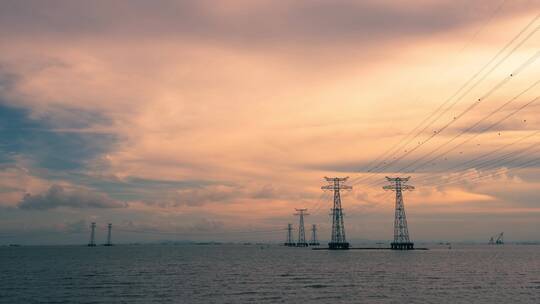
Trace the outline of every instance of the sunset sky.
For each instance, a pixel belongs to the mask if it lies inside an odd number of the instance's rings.
[[[98,223],[98,242],[104,241],[106,224],[112,222],[115,242],[174,240],[283,241],[287,223],[297,224],[294,208],[308,208],[307,224],[318,224],[322,241],[329,237],[332,194],[323,194],[324,176],[349,176],[353,190],[342,195],[347,236],[351,240],[391,240],[393,231],[393,194],[383,191],[384,176],[410,176],[416,191],[404,193],[410,233],[413,240],[485,241],[503,230],[508,241],[540,240],[540,131],[540,83],[540,0],[481,0],[255,1],[249,0],[227,1],[25,1],[7,0],[0,3],[0,243],[51,244],[87,242],[90,222]],[[399,146],[423,129],[407,145]],[[381,161],[381,167],[368,172]]]

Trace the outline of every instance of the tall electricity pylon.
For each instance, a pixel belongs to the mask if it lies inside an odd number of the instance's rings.
[[[306,209],[294,209],[299,213],[294,214],[299,216],[299,224],[298,237],[298,241],[296,245],[298,247],[306,247],[309,245],[306,241],[305,235],[304,220],[304,215],[308,215],[310,214],[304,212],[308,210]]]
[[[91,229],[90,242],[88,244],[89,247],[94,247],[96,246],[95,239],[95,232],[96,224],[97,223],[93,222],[91,224]]]
[[[329,244],[329,249],[349,249],[349,244],[346,240],[345,233],[341,203],[340,190],[349,190],[353,187],[342,184],[349,178],[347,177],[341,178],[335,177],[333,178],[325,177],[325,180],[330,184],[325,186],[321,187],[321,189],[326,190],[332,190],[334,193],[334,199],[332,211],[332,231],[331,240]]]
[[[409,180],[410,177],[402,178],[398,177],[394,178],[386,177],[387,180],[393,184],[382,187],[384,190],[388,190],[395,191],[396,195],[395,209],[394,230],[394,240],[391,244],[391,249],[398,250],[410,250],[414,249],[414,243],[410,241],[404,204],[403,200],[402,191],[407,191],[414,190],[413,186],[404,184]]]
[[[105,246],[112,246],[111,237],[112,224],[110,222],[108,225],[107,244],[106,242]]]
[[[315,224],[313,224],[311,229],[312,233],[311,235],[311,239],[309,243],[310,246],[319,246],[320,244],[317,238],[317,228]]]
[[[293,232],[292,234],[293,229],[292,224],[288,224],[287,229],[287,238],[285,243],[283,244],[286,246],[292,247],[295,246],[295,243],[293,239]]]

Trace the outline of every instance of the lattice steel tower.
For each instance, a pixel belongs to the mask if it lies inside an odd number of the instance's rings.
[[[398,250],[410,250],[414,249],[414,243],[410,241],[403,199],[402,191],[409,191],[414,189],[414,186],[404,184],[409,180],[410,177],[402,178],[398,177],[394,178],[386,177],[387,180],[393,184],[385,186],[384,185],[383,189],[388,190],[395,191],[396,195],[395,209],[394,230],[394,240],[391,244],[391,249]]]
[[[89,247],[94,247],[96,246],[95,239],[95,232],[96,224],[97,223],[93,222],[91,224],[91,229],[90,242],[88,244]]]
[[[325,180],[330,184],[322,187],[320,187],[324,190],[332,190],[334,193],[334,199],[332,211],[332,231],[331,240],[328,245],[329,245],[329,249],[349,249],[349,243],[346,241],[345,232],[341,203],[340,190],[349,190],[353,187],[342,184],[349,178],[347,177],[341,178],[335,177],[333,178],[325,177]]]
[[[292,234],[293,229],[292,224],[288,224],[287,229],[287,239],[285,243],[283,244],[286,246],[292,247],[295,246],[295,243],[293,239],[293,232]]]
[[[298,237],[298,241],[296,244],[297,247],[308,247],[308,242],[307,244],[305,236],[304,219],[304,215],[308,215],[310,214],[304,212],[308,210],[306,209],[294,209],[299,213],[294,214],[299,216],[299,224]]]
[[[112,246],[111,237],[112,224],[110,222],[108,225],[107,244],[106,242],[105,246]]]
[[[317,228],[315,224],[313,224],[311,230],[312,234],[311,235],[311,239],[309,243],[310,246],[319,246],[320,244],[317,238]]]

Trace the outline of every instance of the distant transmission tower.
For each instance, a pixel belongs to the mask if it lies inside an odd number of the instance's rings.
[[[386,177],[387,180],[393,184],[385,186],[382,189],[395,191],[396,195],[395,209],[394,230],[394,240],[391,244],[391,249],[398,250],[410,250],[414,249],[414,244],[410,241],[403,199],[402,191],[413,190],[414,186],[404,184],[409,180],[410,177],[402,178],[398,177],[394,178]]]
[[[312,233],[311,235],[311,239],[309,243],[310,246],[319,246],[320,244],[317,238],[317,228],[315,224],[313,224],[311,229]]]
[[[325,177],[325,180],[330,184],[322,187],[320,187],[324,190],[332,190],[334,193],[334,201],[332,210],[332,231],[331,240],[329,244],[329,249],[349,249],[349,244],[346,240],[345,233],[341,203],[340,190],[349,190],[353,187],[342,184],[348,179],[348,177],[342,178],[335,177],[333,178]]]
[[[283,244],[286,246],[292,247],[295,246],[295,243],[293,239],[293,229],[292,224],[288,224],[287,229],[287,239],[285,243]]]
[[[91,224],[91,230],[90,241],[88,245],[90,247],[94,247],[96,246],[95,239],[95,232],[96,224],[97,223],[93,222]]]
[[[108,225],[107,244],[106,242],[105,246],[112,246],[111,237],[112,224],[110,222]]]
[[[295,213],[295,215],[299,215],[299,224],[298,237],[298,241],[296,245],[298,247],[306,247],[309,245],[306,241],[305,235],[304,220],[304,215],[310,215],[304,212],[308,210],[306,209],[294,209],[299,213]]]

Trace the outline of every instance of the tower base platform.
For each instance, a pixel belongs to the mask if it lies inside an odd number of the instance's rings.
[[[398,243],[392,242],[391,245],[391,249],[394,250],[414,250],[414,243],[410,242],[402,243]]]
[[[338,243],[331,242],[327,244],[329,245],[328,249],[333,250],[346,250],[350,248],[350,244],[348,242],[344,242]]]

